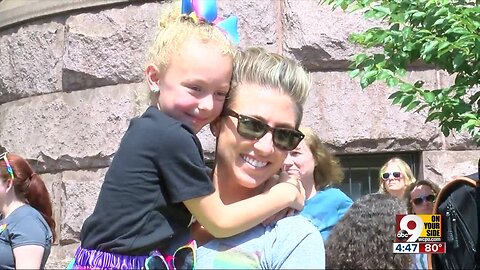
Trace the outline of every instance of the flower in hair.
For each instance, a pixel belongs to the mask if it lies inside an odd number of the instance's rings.
[[[238,18],[235,16],[230,16],[227,18],[218,17],[217,12],[217,0],[182,0],[182,14],[185,14],[191,17],[197,22],[201,20],[205,21],[216,27],[222,31],[233,44],[238,45],[240,39],[238,33]]]

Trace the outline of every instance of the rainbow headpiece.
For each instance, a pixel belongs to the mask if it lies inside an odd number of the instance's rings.
[[[238,33],[238,18],[235,16],[230,16],[227,18],[217,17],[217,0],[182,0],[182,14],[186,14],[192,18],[197,22],[201,20],[207,22],[221,30],[227,37],[230,41],[236,45],[238,45],[240,39]]]

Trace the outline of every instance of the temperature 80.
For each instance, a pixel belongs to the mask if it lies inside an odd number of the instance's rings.
[[[445,249],[446,243],[444,242],[439,242],[435,243],[419,243],[419,252],[422,253],[445,253]]]

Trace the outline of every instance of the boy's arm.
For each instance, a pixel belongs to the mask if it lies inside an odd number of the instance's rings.
[[[274,186],[266,192],[238,202],[226,205],[222,202],[217,189],[211,194],[205,196],[184,201],[184,203],[188,209],[199,222],[203,226],[216,238],[223,238],[231,236],[247,230],[259,224],[270,216],[287,207],[291,207],[300,210],[303,208],[305,197],[301,184],[298,180],[293,179],[288,181],[280,183]]]

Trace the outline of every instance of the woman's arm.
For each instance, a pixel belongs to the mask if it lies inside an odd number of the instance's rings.
[[[37,245],[23,245],[25,246],[20,246],[13,249],[13,253],[15,258],[15,269],[40,269],[43,256],[44,252],[44,247]]]
[[[291,207],[300,210],[302,209],[305,201],[305,195],[301,183],[295,179],[277,184],[266,192],[238,202],[226,205],[222,202],[217,189],[211,194],[205,196],[184,201],[184,203],[193,216],[216,238],[223,238],[231,236],[247,230],[259,224],[270,216],[287,207]]]

